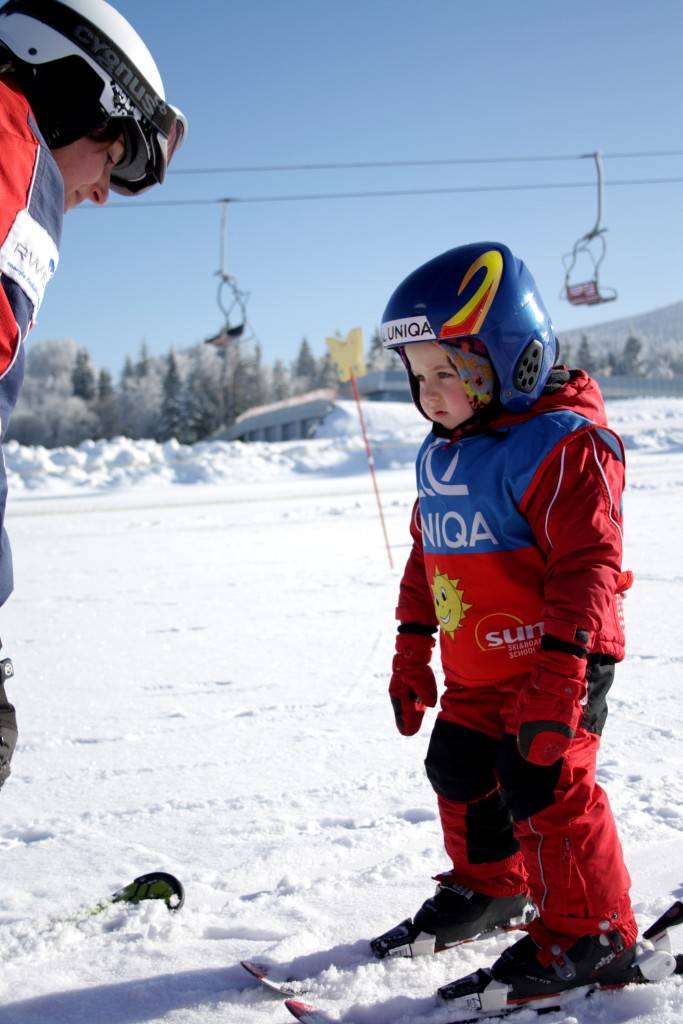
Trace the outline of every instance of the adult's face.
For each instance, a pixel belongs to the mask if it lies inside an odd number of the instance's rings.
[[[58,165],[64,181],[64,208],[65,212],[75,207],[85,200],[89,200],[99,205],[104,205],[108,199],[112,169],[124,154],[124,144],[122,138],[111,140],[104,140],[91,137],[83,137],[68,145],[51,150],[52,154]]]

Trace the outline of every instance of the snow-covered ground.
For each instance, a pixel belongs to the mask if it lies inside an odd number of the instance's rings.
[[[410,407],[366,406],[395,566],[390,570],[353,407],[342,406],[319,440],[272,445],[204,444],[192,448],[125,441],[86,443],[77,450],[6,450],[11,492],[8,521],[15,554],[16,592],[2,613],[2,636],[17,670],[10,689],[20,712],[21,736],[12,777],[0,796],[0,942],[0,1024],[286,1024],[287,1011],[238,967],[244,957],[286,962],[312,983],[309,998],[337,1020],[359,1024],[435,1024],[458,1016],[432,998],[435,987],[495,958],[504,942],[491,940],[415,961],[367,961],[367,938],[414,911],[433,887],[429,876],[447,866],[431,789],[421,769],[430,727],[408,740],[396,733],[386,691],[393,644],[395,592],[408,547],[407,521],[413,498],[412,458],[425,427]],[[617,674],[599,770],[620,822],[639,919],[644,926],[683,892],[683,775],[681,771],[683,648],[683,401],[613,402],[610,419],[626,440],[629,459],[626,564],[637,576],[627,603],[630,655]],[[574,1010],[544,1018],[556,1022],[678,1024],[683,1017],[683,981],[674,979],[657,986],[600,994]],[[143,872],[157,869],[175,872],[186,885],[186,905],[176,916],[153,902],[72,921],[75,912]]]

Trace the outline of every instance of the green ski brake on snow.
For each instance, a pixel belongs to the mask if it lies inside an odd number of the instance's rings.
[[[163,900],[170,911],[177,911],[183,906],[185,895],[183,885],[175,876],[166,872],[152,872],[140,876],[115,892],[109,897],[90,908],[88,916],[93,916],[102,912],[115,903],[137,904],[149,900]]]

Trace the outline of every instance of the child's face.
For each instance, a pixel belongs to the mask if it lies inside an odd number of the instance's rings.
[[[473,412],[457,372],[441,346],[432,342],[421,342],[405,346],[405,352],[413,374],[419,384],[419,397],[422,408],[428,417],[448,429],[453,429],[471,417]]]

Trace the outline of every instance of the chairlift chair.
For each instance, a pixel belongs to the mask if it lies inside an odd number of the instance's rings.
[[[218,290],[217,301],[225,319],[224,325],[217,334],[205,339],[205,343],[225,348],[242,339],[247,326],[246,305],[248,294],[240,289],[235,278],[231,275],[226,274],[222,271],[217,272],[221,279]],[[229,299],[226,304],[223,298],[226,287],[229,293]]]
[[[576,242],[571,252],[563,257],[565,269],[565,281],[560,297],[567,300],[571,305],[595,305],[613,301],[619,296],[614,288],[601,286],[599,279],[599,270],[606,253],[605,233],[607,229],[601,225],[602,219],[604,182],[602,159],[600,152],[591,154],[595,162],[597,174],[598,196],[597,218],[594,227]],[[592,275],[584,280],[572,281],[577,262],[586,256],[592,267]]]
[[[226,349],[235,342],[253,339],[253,333],[249,330],[246,308],[249,294],[240,288],[236,278],[225,270],[225,248],[228,204],[230,200],[226,199],[221,201],[220,248],[220,269],[215,273],[220,279],[217,297],[217,302],[224,318],[224,326],[214,335],[205,339],[205,343]],[[245,338],[245,331],[249,332]]]

